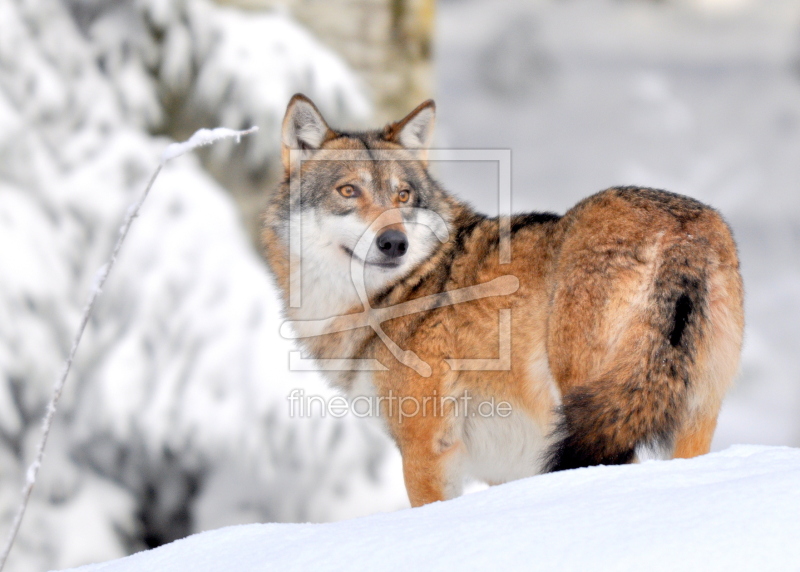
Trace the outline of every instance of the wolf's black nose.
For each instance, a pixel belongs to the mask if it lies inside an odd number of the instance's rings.
[[[408,241],[406,235],[401,231],[390,229],[379,235],[376,242],[379,249],[385,256],[392,258],[398,258],[402,256],[406,253],[408,246]]]

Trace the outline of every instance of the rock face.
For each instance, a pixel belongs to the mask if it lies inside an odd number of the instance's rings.
[[[303,90],[341,121],[366,116],[370,107],[345,64],[286,16],[262,14],[256,18],[203,0],[117,1],[5,0],[0,5],[0,534],[5,535],[40,431],[41,416],[73,336],[96,271],[106,261],[127,208],[141,192],[169,138],[158,135],[192,130],[194,124],[262,127],[257,140],[213,148],[201,159],[189,155],[171,162],[160,177],[129,236],[85,334],[58,413],[34,495],[6,571],[46,570],[113,558],[194,532],[243,521],[324,521],[405,505],[396,454],[381,433],[363,420],[290,416],[285,399],[290,387],[329,396],[316,374],[288,372],[289,343],[278,336],[280,318],[277,294],[245,235],[234,203],[205,167],[243,171],[254,178],[275,155],[278,124],[290,94]]]

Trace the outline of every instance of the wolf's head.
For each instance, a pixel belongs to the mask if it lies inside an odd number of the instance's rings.
[[[294,288],[302,285],[303,298],[325,296],[336,313],[349,303],[359,302],[355,295],[360,281],[371,294],[398,280],[430,256],[441,242],[446,240],[453,202],[429,174],[427,150],[431,142],[435,117],[434,101],[426,101],[401,120],[376,131],[349,133],[333,130],[308,98],[298,93],[289,102],[282,128],[282,161],[286,177],[267,210],[264,236],[269,260],[281,283]],[[277,246],[283,247],[283,257],[296,257],[302,276],[300,281],[291,269],[275,259]],[[330,313],[320,308],[312,314]]]

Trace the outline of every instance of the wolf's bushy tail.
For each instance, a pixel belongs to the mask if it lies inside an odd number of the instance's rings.
[[[692,382],[697,350],[708,324],[706,308],[708,295],[708,262],[698,258],[698,251],[685,244],[676,244],[663,251],[660,264],[656,269],[649,286],[645,304],[637,311],[612,351],[611,365],[598,377],[570,389],[563,397],[554,434],[554,443],[547,453],[546,470],[556,471],[601,464],[623,464],[633,461],[638,446],[670,448],[685,411],[688,392]]]

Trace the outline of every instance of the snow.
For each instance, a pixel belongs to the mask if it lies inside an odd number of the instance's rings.
[[[210,125],[222,125],[237,129],[259,124],[263,136],[248,140],[238,156],[227,145],[212,149],[207,159],[209,165],[218,169],[230,168],[231,158],[241,158],[240,170],[257,174],[274,162],[279,150],[279,129],[285,106],[295,92],[310,94],[326,117],[336,117],[343,122],[363,122],[372,111],[363,84],[338,55],[325,48],[319,41],[282,11],[242,10],[208,0],[122,0],[105,5],[95,0],[69,0],[68,4],[107,75],[120,108],[132,124],[149,131],[168,132],[175,138],[185,139],[196,129]]]
[[[800,561],[800,489],[796,486],[800,467],[800,449],[738,445],[721,452],[688,460],[652,461],[637,465],[593,467],[525,479],[455,499],[422,507],[328,524],[262,524],[231,527],[195,535],[165,546],[115,561],[73,569],[82,572],[133,572],[150,570],[198,572],[224,570],[412,570],[666,570],[782,571],[795,569]]]
[[[245,130],[234,130],[222,127],[211,129],[198,129],[187,141],[174,143],[170,144],[161,154],[161,165],[165,164],[169,160],[175,158],[202,146],[210,145],[220,140],[227,138],[235,138],[237,144],[240,142],[242,136],[254,133],[258,131],[258,127],[255,126]]]

